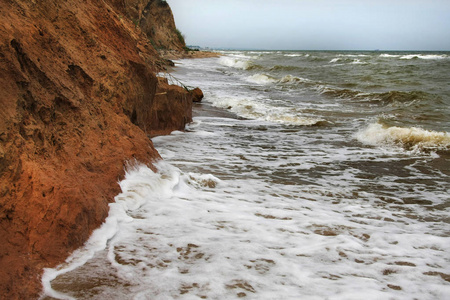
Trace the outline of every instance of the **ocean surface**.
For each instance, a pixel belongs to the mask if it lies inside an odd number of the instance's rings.
[[[157,163],[158,173],[154,173],[145,166],[131,162],[125,179],[120,184],[123,191],[110,206],[110,214],[103,226],[95,232],[84,248],[78,250],[60,267],[46,270],[43,279],[46,293],[42,299],[363,299],[450,299],[450,52],[411,52],[224,51],[222,57],[179,61],[169,80],[202,89],[205,95],[203,103],[194,106],[194,121],[186,131],[152,139],[164,160]]]

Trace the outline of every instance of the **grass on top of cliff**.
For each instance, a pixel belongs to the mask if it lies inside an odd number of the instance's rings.
[[[183,44],[181,45],[186,45],[185,41],[185,37],[183,33],[182,35],[182,32],[177,28],[176,27],[175,32],[177,35],[180,42],[181,43]]]
[[[167,1],[163,0],[159,0],[157,4],[161,6],[168,6],[168,5]]]

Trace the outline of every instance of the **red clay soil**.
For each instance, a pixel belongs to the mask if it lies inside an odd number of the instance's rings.
[[[162,62],[143,32],[115,6],[109,4],[115,1],[91,0],[76,1],[42,0],[1,0],[0,5],[0,265],[0,299],[36,299],[41,291],[40,277],[44,267],[53,267],[64,261],[71,251],[81,246],[108,215],[108,205],[120,191],[118,182],[123,176],[125,162],[135,159],[152,167],[151,162],[160,158],[147,135],[183,129],[185,124],[191,121],[192,95],[178,87],[171,87],[164,82],[159,85],[155,73]]]

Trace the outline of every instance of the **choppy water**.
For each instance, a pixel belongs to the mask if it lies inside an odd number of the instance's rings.
[[[165,160],[157,164],[159,171],[155,174],[141,164],[130,168],[104,226],[96,231],[86,246],[75,253],[66,264],[45,272],[46,299],[227,299],[448,299],[450,292],[450,53],[318,52],[230,52],[219,58],[179,61],[174,75],[187,85],[201,87],[205,94],[204,104],[196,106],[194,122],[185,133],[176,132],[169,136],[155,138],[153,142]]]

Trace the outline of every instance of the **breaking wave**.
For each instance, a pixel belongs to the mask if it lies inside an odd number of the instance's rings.
[[[256,75],[248,76],[246,80],[251,83],[262,84],[268,84],[278,82],[278,80],[277,79],[265,74],[254,74]]]
[[[366,56],[354,55],[339,55],[338,57],[332,58],[329,62],[329,64],[337,65],[352,64],[359,64],[364,65],[369,63],[365,62],[364,62],[359,59]]]
[[[301,57],[304,55],[300,54],[286,54],[283,56],[288,57]]]
[[[299,83],[310,84],[314,84],[314,82],[306,78],[299,77],[290,75],[285,76],[280,79],[266,74],[255,74],[246,78],[246,82],[247,81],[251,83],[262,84],[273,84],[271,83],[280,84],[292,84]]]
[[[252,65],[252,63],[250,59],[241,57],[237,58],[237,57],[226,56],[222,56],[219,60],[219,63],[224,66],[233,68],[237,69],[248,70]]]
[[[432,54],[428,55],[412,54],[408,55],[404,55],[399,58],[402,59],[445,59],[449,57],[446,55],[435,55],[437,54],[431,55]]]
[[[368,145],[401,148],[415,153],[420,152],[442,151],[446,152],[450,150],[450,133],[446,132],[440,132],[428,130],[416,127],[411,127],[407,128],[394,126],[390,127],[378,122],[370,124],[370,125],[356,134],[356,138],[361,142]]]
[[[305,78],[289,75],[287,75],[285,76],[278,81],[281,83],[307,83],[311,84],[315,83],[312,80]]]
[[[384,53],[386,54],[380,54],[380,56],[378,57],[385,58],[396,58],[409,60],[412,59],[419,59],[432,60],[447,59],[449,56],[445,54],[409,54],[405,55],[397,54],[388,54]]]
[[[260,120],[269,122],[289,125],[306,126],[321,126],[329,123],[324,119],[305,115],[295,109],[288,107],[279,107],[270,105],[256,99],[242,99],[234,98],[224,98],[216,99],[213,103],[214,106],[227,109],[239,116],[247,119]]]

